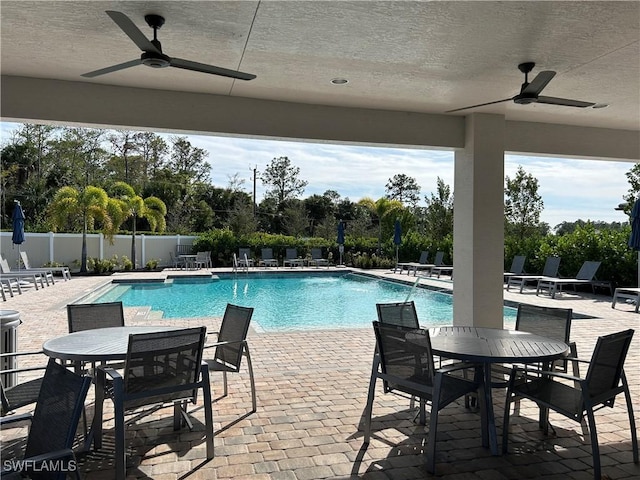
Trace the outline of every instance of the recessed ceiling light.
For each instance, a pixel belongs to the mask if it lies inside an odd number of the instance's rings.
[[[603,103],[598,103],[594,105],[593,104],[592,108],[597,109],[607,108],[610,105]]]
[[[335,78],[331,80],[331,83],[335,85],[344,85],[348,83],[348,80],[343,78]]]

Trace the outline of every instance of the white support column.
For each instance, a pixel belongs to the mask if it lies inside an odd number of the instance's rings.
[[[104,259],[104,235],[103,233],[99,233],[98,235],[99,247],[99,259],[102,260]]]
[[[504,162],[505,120],[503,116],[490,114],[470,114],[466,119],[465,148],[455,152],[454,209],[454,297],[453,301],[454,325],[503,328],[504,218]]]

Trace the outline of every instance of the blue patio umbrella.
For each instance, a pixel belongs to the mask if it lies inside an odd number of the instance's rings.
[[[399,246],[401,243],[402,230],[401,228],[400,221],[396,219],[394,227],[394,237],[393,241],[396,247],[396,263],[398,263],[398,254]]]
[[[12,216],[13,229],[12,238],[12,243],[18,246],[18,250],[20,250],[20,245],[25,241],[24,230],[24,226],[25,216],[19,201],[15,201],[15,204]]]
[[[631,234],[628,241],[628,246],[633,249],[639,252],[638,255],[638,285],[640,288],[640,198],[634,204],[631,214]]]
[[[344,228],[344,224],[341,219],[338,224],[337,233],[337,242],[339,246],[339,265],[342,265],[342,257],[344,250],[345,235]]]

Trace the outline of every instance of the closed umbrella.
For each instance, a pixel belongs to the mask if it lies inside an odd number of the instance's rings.
[[[20,253],[20,245],[25,241],[24,232],[24,225],[25,217],[21,206],[19,201],[15,201],[15,204],[12,217],[13,228],[12,239],[13,244],[18,245],[18,250]]]
[[[345,235],[343,222],[340,220],[337,231],[337,242],[339,246],[339,265],[342,265],[342,257],[344,250]]]
[[[640,198],[635,203],[632,210],[631,215],[631,234],[628,242],[628,246],[633,249],[638,251],[638,259],[639,263],[638,270],[638,285],[640,288]]]
[[[399,246],[401,243],[401,239],[402,231],[399,219],[395,221],[394,230],[394,237],[393,241],[396,247],[396,265],[398,262],[398,254]]]

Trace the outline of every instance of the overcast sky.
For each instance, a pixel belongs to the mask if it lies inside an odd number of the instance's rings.
[[[300,168],[300,178],[308,182],[303,196],[321,194],[330,189],[353,201],[366,197],[377,199],[384,196],[386,182],[396,174],[405,174],[415,178],[421,189],[421,204],[424,205],[424,196],[435,192],[438,176],[453,189],[454,153],[449,151],[366,147],[194,135],[187,135],[191,144],[209,152],[208,160],[211,164],[211,181],[215,186],[226,187],[234,174],[245,180],[244,189],[251,194],[253,188],[252,171],[257,166],[258,176],[274,157],[287,156],[295,166]],[[539,193],[545,202],[541,220],[553,227],[565,221],[586,220],[611,222],[628,220],[624,213],[614,210],[630,187],[625,174],[632,168],[633,163],[508,155],[505,161],[505,175],[513,178],[519,165],[539,180]],[[6,144],[18,124],[0,123],[2,145]],[[258,201],[262,199],[265,189],[259,179],[256,188]]]

